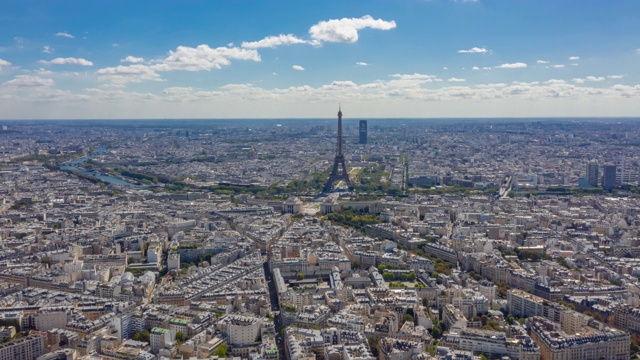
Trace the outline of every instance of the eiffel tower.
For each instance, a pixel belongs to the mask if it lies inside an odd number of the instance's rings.
[[[351,190],[354,187],[346,167],[343,151],[342,128],[342,114],[341,109],[339,106],[338,117],[337,149],[337,150],[332,171],[326,184],[323,190],[324,193],[329,192],[333,189],[333,185],[336,181],[343,180],[348,186]]]

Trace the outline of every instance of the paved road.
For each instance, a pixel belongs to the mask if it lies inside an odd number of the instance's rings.
[[[265,278],[267,280],[270,297],[271,307],[272,312],[276,313],[274,319],[276,334],[276,341],[281,359],[285,359],[284,344],[284,340],[281,334],[282,327],[279,304],[278,299],[276,288],[271,274],[269,270],[268,262],[263,263]]]

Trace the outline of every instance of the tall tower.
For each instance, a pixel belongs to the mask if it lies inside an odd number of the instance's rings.
[[[602,185],[603,189],[607,190],[611,190],[615,187],[616,183],[616,166],[614,165],[605,165],[603,168],[603,174]]]
[[[599,178],[599,167],[597,163],[588,163],[587,166],[586,176],[588,183],[592,186],[597,187]]]
[[[330,175],[328,180],[324,187],[323,192],[330,192],[333,188],[333,184],[337,181],[342,180],[346,183],[349,188],[353,188],[353,184],[349,176],[346,166],[343,151],[342,124],[342,114],[341,109],[339,106],[338,117],[337,147],[336,155],[334,160],[334,164]]]
[[[359,125],[359,144],[367,144],[367,121],[365,120],[360,120]]]

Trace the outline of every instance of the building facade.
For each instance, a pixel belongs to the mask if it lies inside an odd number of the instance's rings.
[[[39,334],[33,334],[22,338],[5,343],[0,345],[0,360],[15,360],[19,359],[30,360],[34,360],[44,353],[45,349],[46,338]]]
[[[359,144],[367,144],[368,138],[368,125],[366,120],[360,120],[359,125]]]
[[[598,186],[599,174],[599,167],[597,163],[588,163],[587,166],[586,178],[589,185],[596,187]]]

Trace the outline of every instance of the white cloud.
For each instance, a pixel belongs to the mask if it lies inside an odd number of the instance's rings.
[[[358,86],[357,84],[352,81],[334,81],[330,84],[325,86],[328,86],[326,87],[341,88],[357,88]]]
[[[50,76],[54,74],[54,72],[49,70],[47,70],[43,68],[39,68],[39,69],[33,71],[38,75],[45,76]]]
[[[602,81],[606,79],[604,77],[588,76],[584,79],[587,81],[594,81],[592,82]]]
[[[569,65],[574,66],[579,66],[579,64],[577,63],[572,63]]]
[[[164,81],[160,75],[150,66],[136,64],[127,66],[120,65],[115,67],[109,67],[101,69],[95,72],[98,76],[98,79],[102,81],[108,81],[114,84],[118,84],[135,83],[143,81]]]
[[[93,66],[93,62],[90,61],[82,58],[76,58],[70,57],[68,58],[56,58],[50,61],[40,60],[39,63],[47,65],[70,65],[89,66]]]
[[[293,65],[292,68],[294,70],[300,71],[304,71],[305,69],[305,68],[299,65]]]
[[[640,48],[639,48],[637,49],[636,50],[636,54],[640,54]]]
[[[140,57],[128,56],[123,59],[120,60],[120,62],[127,63],[140,63],[144,62],[144,58]]]
[[[170,51],[168,56],[164,59],[155,61],[152,65],[146,65],[140,64],[144,59],[131,56],[128,56],[120,61],[133,63],[134,65],[110,67],[100,69],[96,72],[99,80],[111,82],[113,86],[121,86],[127,83],[135,83],[143,81],[165,81],[158,72],[177,71],[199,71],[215,69],[220,69],[224,66],[230,65],[232,60],[244,60],[261,61],[260,56],[255,49],[230,48],[226,47],[212,48],[205,44],[193,48],[185,46],[178,46],[175,51]]]
[[[472,70],[477,70],[475,71],[480,70],[480,68],[476,66],[474,66],[473,65]]]
[[[436,78],[436,76],[432,75],[428,75],[415,73],[413,74],[394,74],[389,76],[402,80],[423,80]]]
[[[555,64],[550,66],[553,68],[563,68],[566,66],[563,64]]]
[[[116,48],[120,47],[120,44],[118,43],[112,43],[112,47]]]
[[[624,78],[624,75],[610,75],[608,76],[607,77],[607,78],[614,79],[620,79]]]
[[[2,59],[0,59],[0,70],[2,70],[2,67],[6,66],[10,66],[11,64],[10,62]]]
[[[449,82],[465,82],[466,80],[464,79],[452,77],[447,80]]]
[[[356,65],[361,66],[368,66],[369,64],[365,62],[356,62]]]
[[[370,15],[366,15],[360,18],[350,18],[334,19],[326,21],[322,21],[312,26],[309,30],[310,37],[314,40],[322,42],[341,42],[352,43],[357,41],[359,37],[358,31],[366,28],[370,28],[380,30],[389,30],[396,27],[395,21],[387,21],[380,19],[373,19]]]
[[[513,81],[512,83],[515,85],[524,85],[529,86],[534,85],[538,85],[539,83],[538,81],[530,82],[529,83],[525,82]]]
[[[66,32],[59,32],[54,35],[58,37],[63,37],[72,39],[76,37]]]
[[[443,66],[443,70],[448,70],[448,67],[445,66],[444,68]]]
[[[225,47],[212,48],[205,44],[194,47],[178,46],[176,51],[170,51],[169,56],[160,62],[160,64],[154,66],[157,71],[172,71],[176,70],[191,71],[196,71],[218,69],[231,64],[231,60],[250,60],[258,62],[262,60],[256,50],[252,49],[231,48]]]
[[[221,90],[241,90],[253,88],[253,85],[249,83],[242,84],[232,83],[231,84],[227,84],[220,87]]]
[[[24,48],[24,44],[25,40],[23,37],[17,36],[12,39],[15,41],[17,49],[22,49]]]
[[[389,76],[394,79],[384,82],[379,83],[385,87],[400,90],[414,88],[412,89],[420,88],[427,83],[431,83],[435,81],[442,81],[442,80],[433,75],[415,73],[413,74],[394,74]]]
[[[548,64],[549,62],[550,61],[542,60],[537,60],[536,63],[539,64]]]
[[[486,70],[490,70],[493,68],[491,67],[484,67],[481,69]]]
[[[597,82],[605,80],[605,78],[604,77],[588,76],[584,78],[577,78],[571,79],[575,82],[581,84],[587,82]]]
[[[54,81],[51,79],[44,79],[36,76],[24,75],[17,75],[14,79],[3,83],[8,86],[20,88],[45,87],[54,85]]]
[[[568,60],[575,61],[579,60],[581,58],[578,56],[572,56],[568,58]]]
[[[458,53],[488,53],[486,52],[490,51],[485,48],[473,47],[473,48],[466,50],[458,50]]]
[[[282,34],[277,36],[268,36],[263,39],[258,41],[248,42],[242,42],[241,47],[246,48],[252,49],[265,48],[274,48],[278,46],[284,45],[299,44],[303,44],[308,43],[307,41],[299,38],[291,34],[286,35]]]
[[[327,104],[334,104],[336,97],[349,104],[349,113],[354,117],[370,117],[374,115],[389,117],[420,117],[428,111],[431,116],[484,117],[507,116],[607,116],[633,116],[637,111],[637,103],[640,98],[640,85],[615,85],[608,87],[594,87],[584,84],[567,83],[553,79],[543,83],[532,82],[494,83],[467,86],[463,83],[442,82],[438,88],[435,82],[427,87],[420,84],[426,81],[425,75],[408,75],[410,80],[400,80],[400,76],[366,83],[358,83],[346,79],[331,81],[319,86],[302,85],[285,88],[263,88],[249,84],[231,84],[203,89],[184,87],[160,87],[157,93],[136,93],[107,87],[84,89],[79,92],[60,91],[46,84],[52,80],[15,82],[15,86],[33,84],[22,88],[0,85],[0,105],[5,113],[12,118],[43,118],[54,117],[81,118],[89,115],[95,117],[130,118],[139,114],[148,117],[258,117],[300,117],[320,117],[326,114]],[[282,103],[289,112],[282,113],[282,108],[272,109],[265,104]],[[58,104],[49,107],[31,105],[42,101]],[[405,86],[412,81],[418,86]],[[150,66],[132,65],[146,68]]]
[[[54,52],[54,49],[48,45],[45,45],[43,48],[42,52],[50,54]]]
[[[168,87],[170,88],[165,88],[162,92],[163,94],[170,95],[176,95],[185,94],[193,92],[193,88],[191,87]]]
[[[528,67],[526,63],[516,62],[518,63],[506,63],[495,67],[495,68],[506,69],[524,68]]]

